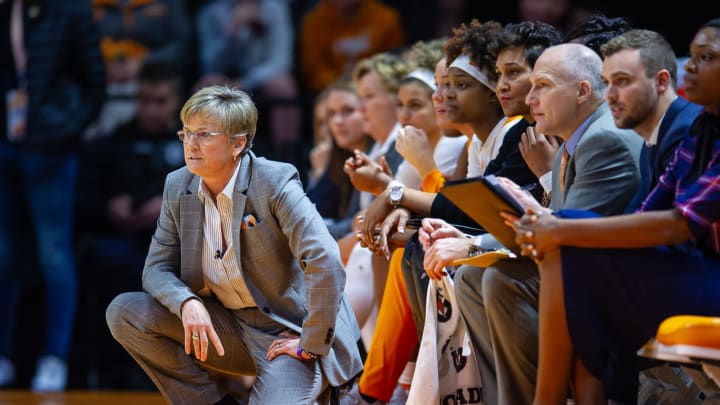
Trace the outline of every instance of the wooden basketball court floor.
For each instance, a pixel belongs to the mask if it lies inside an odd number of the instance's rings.
[[[0,405],[129,405],[167,405],[160,393],[150,392],[105,391],[68,391],[60,393],[49,393],[37,394],[27,390],[0,390]]]

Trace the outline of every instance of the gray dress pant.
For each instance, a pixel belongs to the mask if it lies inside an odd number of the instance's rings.
[[[486,269],[468,266],[460,266],[454,277],[457,301],[466,323],[475,352],[477,356],[482,378],[485,405],[527,405],[533,402],[537,371],[538,351],[538,315],[539,275],[537,267],[531,260],[523,259],[501,260]]]
[[[210,342],[207,362],[201,362],[184,352],[184,333],[181,320],[148,294],[144,292],[123,293],[115,298],[107,308],[106,316],[108,325],[114,337],[142,367],[168,402],[172,404],[213,404],[226,395],[211,378],[207,370],[219,371],[234,374],[257,375],[250,397],[250,404],[286,405],[313,404],[327,386],[327,382],[323,377],[318,360],[301,361],[285,354],[270,361],[266,360],[267,349],[271,343],[286,327],[274,321],[256,309],[228,310],[212,297],[202,299],[225,350],[224,357],[218,356],[214,346]]]

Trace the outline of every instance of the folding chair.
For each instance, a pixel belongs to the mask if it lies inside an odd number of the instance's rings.
[[[654,338],[651,338],[638,352],[638,356],[667,362],[662,365],[644,370],[640,377],[641,385],[638,404],[665,404],[669,405],[680,404],[699,404],[720,403],[720,318],[681,315],[670,317],[661,323]]]

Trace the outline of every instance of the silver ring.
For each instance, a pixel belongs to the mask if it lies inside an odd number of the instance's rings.
[[[531,253],[532,257],[536,258],[538,257],[538,253],[537,249],[532,249]]]

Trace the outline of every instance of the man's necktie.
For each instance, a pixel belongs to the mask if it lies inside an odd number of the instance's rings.
[[[562,155],[559,170],[559,175],[560,193],[564,193],[565,188],[565,184],[566,172],[568,162],[570,155],[564,146],[562,149]]]

